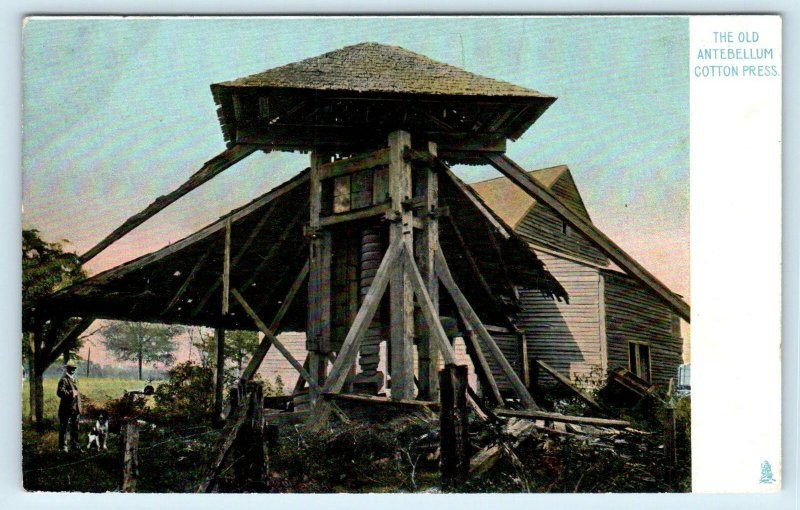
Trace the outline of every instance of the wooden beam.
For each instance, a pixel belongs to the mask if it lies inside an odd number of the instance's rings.
[[[114,279],[118,279],[131,272],[162,259],[210,236],[223,230],[228,219],[235,222],[269,203],[294,190],[308,181],[308,173],[305,173],[266,194],[248,205],[226,216],[195,233],[152,253],[98,274],[86,280],[86,284],[99,284]]]
[[[363,154],[359,154],[348,158],[332,162],[321,165],[319,169],[319,179],[323,180],[360,171],[365,170],[379,166],[384,166],[389,164],[389,149],[385,148],[376,151]]]
[[[309,353],[309,365],[314,384],[321,386],[326,376],[327,362],[321,351],[329,344],[330,332],[330,261],[332,242],[330,232],[323,232],[320,227],[322,203],[322,184],[319,174],[320,168],[331,159],[329,154],[314,151],[310,156],[310,165],[311,171],[309,201],[309,229],[311,233],[309,248],[310,274],[308,284],[308,292],[307,349]],[[317,397],[316,391],[310,391],[311,402],[315,402]]]
[[[542,411],[520,410],[496,409],[494,411],[497,415],[505,417],[523,418],[535,420],[544,420],[564,423],[583,424],[599,426],[618,427],[631,427],[630,421],[589,417],[564,415],[559,413],[554,413]]]
[[[690,306],[675,294],[590,222],[578,215],[570,208],[564,204],[553,194],[525,172],[522,168],[505,155],[485,155],[484,158],[493,166],[534,199],[546,205],[552,209],[563,219],[591,242],[623,270],[641,282],[644,286],[652,291],[677,314],[686,321],[690,323]]]
[[[487,347],[509,381],[523,404],[526,408],[538,410],[538,407],[525,386],[507,360],[502,352],[484,326],[464,295],[460,290],[454,280],[440,247],[436,252],[436,268],[437,274],[466,321],[476,332]]]
[[[488,387],[493,401],[498,406],[503,405],[504,401],[491,369],[475,336],[474,330],[469,326],[467,320],[462,316],[462,320],[467,328],[462,337],[463,338],[477,374],[484,385]]]
[[[377,216],[382,216],[391,211],[393,207],[389,204],[380,204],[361,209],[344,213],[326,216],[320,218],[319,225],[321,227],[329,227],[341,223],[365,219]]]
[[[460,365],[446,364],[444,368],[440,373],[440,393],[441,397],[440,416],[440,450],[441,454],[440,467],[442,488],[443,492],[456,492],[467,481],[470,466],[469,449],[469,426],[467,401],[468,375],[467,365]]]
[[[309,373],[294,357],[277,337],[272,333],[258,316],[251,308],[237,289],[232,288],[231,293],[254,322],[258,328],[281,353],[308,383],[311,388],[315,389],[317,385],[311,378]]]
[[[391,394],[393,399],[404,399],[413,398],[415,390],[413,356],[414,328],[413,320],[414,306],[413,292],[409,276],[404,264],[397,264],[392,275],[390,289]],[[411,184],[411,165],[405,161],[404,154],[411,146],[410,134],[404,131],[394,131],[389,136],[390,161],[389,170],[389,186],[392,209],[401,213],[399,220],[392,223],[389,228],[390,234],[390,242],[399,241],[404,245],[404,251],[413,253],[413,212],[402,204],[413,195]]]
[[[354,394],[332,393],[324,393],[322,394],[326,399],[377,405],[381,406],[394,407],[400,406],[403,407],[419,407],[431,409],[437,409],[439,406],[438,402],[425,401],[421,400],[403,399],[399,400],[382,397]]]
[[[491,226],[506,240],[510,238],[511,234],[507,228],[503,225],[477,196],[474,191],[458,178],[442,160],[438,158],[433,158],[437,165],[452,182],[463,196],[478,209]]]
[[[224,401],[224,373],[225,357],[224,353],[225,339],[225,329],[221,328],[215,328],[216,349],[215,356],[215,366],[214,403],[214,420],[218,421],[223,419]]]
[[[222,313],[223,317],[227,315],[229,308],[230,286],[230,280],[231,262],[230,258],[231,252],[231,235],[232,225],[230,219],[226,222],[224,246],[223,266],[222,283],[223,287],[222,298]]]
[[[290,288],[286,297],[270,323],[269,328],[272,332],[277,332],[283,317],[291,305],[297,293],[307,278],[309,270],[309,265],[307,261]],[[252,379],[272,345],[271,340],[265,335],[242,373],[240,380],[246,382]],[[306,362],[303,366],[307,369],[307,358]]]
[[[214,449],[216,452],[216,457],[204,476],[196,491],[198,493],[203,493],[208,492],[220,470],[224,461],[247,418],[247,414],[248,406],[243,404],[236,407],[232,417],[226,423],[219,440]]]
[[[391,243],[384,256],[373,280],[364,298],[351,327],[346,336],[324,386],[323,393],[340,391],[358,352],[359,347],[365,333],[369,327],[383,295],[389,283],[389,279],[400,256],[403,246],[399,239]]]
[[[431,298],[427,291],[425,283],[417,267],[413,256],[406,242],[403,252],[403,263],[405,270],[409,275],[410,285],[419,302],[420,308],[432,338],[436,341],[437,345],[443,356],[445,364],[456,365],[456,359],[454,350],[448,339],[440,320],[438,313],[434,308]]]
[[[60,355],[67,349],[72,346],[81,334],[88,329],[95,319],[93,316],[80,319],[82,320],[67,332],[51,347],[47,351],[47,366],[41,367],[40,368],[42,372],[50,365],[55,362]]]
[[[423,167],[424,195],[421,210],[422,219],[417,215],[414,220],[422,220],[419,252],[415,255],[419,261],[419,269],[425,281],[425,285],[434,311],[438,318],[439,312],[439,283],[435,273],[435,265],[434,252],[438,243],[439,233],[439,215],[430,213],[438,213],[439,195],[438,175],[433,169],[429,162]],[[438,364],[439,358],[439,353],[434,343],[430,332],[424,332],[419,336],[418,347],[418,398],[428,398],[432,400],[438,400],[439,390]],[[437,154],[438,147],[434,142],[428,142],[428,153],[433,155]]]
[[[116,229],[92,248],[79,257],[80,264],[84,264],[93,258],[110,245],[181,197],[203,184],[234,164],[242,160],[257,150],[257,147],[239,145],[235,145],[207,162],[202,168],[194,174],[184,183],[172,192],[158,198],[143,210],[127,219],[121,226]]]
[[[585,392],[580,389],[571,381],[555,369],[545,362],[537,358],[536,364],[549,373],[558,381],[574,392],[579,397],[591,406],[597,410],[602,411],[604,410],[603,406],[600,404]]]

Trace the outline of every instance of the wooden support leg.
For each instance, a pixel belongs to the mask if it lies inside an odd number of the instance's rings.
[[[122,475],[121,488],[121,492],[135,492],[139,466],[138,451],[139,434],[138,421],[136,418],[130,418],[123,421],[121,432]]]
[[[441,453],[440,464],[442,487],[443,492],[457,492],[467,480],[469,472],[469,430],[467,401],[468,373],[467,365],[452,365],[448,364],[440,373],[440,431]]]
[[[413,359],[413,338],[414,334],[413,321],[414,306],[413,293],[409,277],[400,263],[392,274],[390,287],[391,341],[391,395],[393,399],[413,399],[415,391]],[[411,209],[404,206],[404,202],[411,198],[411,167],[404,157],[404,151],[411,146],[410,135],[402,130],[389,134],[390,164],[389,177],[392,208],[400,217],[390,227],[390,242],[401,241],[406,245],[406,249],[412,246],[413,234],[413,215]]]

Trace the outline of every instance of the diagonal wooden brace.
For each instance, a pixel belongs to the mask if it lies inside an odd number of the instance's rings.
[[[335,362],[332,367],[322,391],[323,393],[338,392],[342,388],[350,368],[354,362],[364,335],[368,329],[387,287],[393,270],[400,257],[403,247],[402,242],[399,238],[392,242],[384,255],[380,265],[359,309],[352,325],[346,336]]]
[[[488,347],[494,359],[498,363],[511,384],[515,392],[526,408],[535,410],[539,409],[529,392],[481,321],[455,282],[440,247],[436,251],[435,255],[437,275],[468,323],[479,336],[480,340]]]

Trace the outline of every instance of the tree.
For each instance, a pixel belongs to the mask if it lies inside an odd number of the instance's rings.
[[[126,361],[137,361],[139,380],[142,380],[142,368],[144,363],[162,363],[169,366],[175,359],[173,353],[176,347],[171,339],[183,330],[179,327],[136,322],[114,322],[104,329],[102,334],[105,339],[105,346],[116,358]]]
[[[244,361],[250,357],[259,345],[259,339],[256,331],[239,330],[235,331],[226,331],[225,338],[225,354],[226,358],[231,359],[236,363],[240,374],[241,374]]]
[[[43,241],[37,229],[22,229],[22,327],[23,331],[22,346],[23,362],[27,362],[29,369],[30,399],[30,411],[36,422],[41,425],[43,418],[43,373],[61,354],[67,356],[79,347],[81,331],[76,331],[82,322],[79,318],[62,318],[58,319],[41,317],[37,312],[41,300],[85,277],[78,258],[76,254],[64,251],[63,247],[68,241],[64,240],[54,243]],[[77,332],[72,341],[56,344],[56,340],[64,338],[68,331]]]

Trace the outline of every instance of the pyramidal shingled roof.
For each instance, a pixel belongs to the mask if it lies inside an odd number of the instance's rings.
[[[368,42],[349,46],[314,57],[234,80],[216,84],[220,86],[312,89],[317,90],[342,90],[361,92],[510,97],[553,97],[521,86],[471,73],[457,67],[442,63],[400,47]]]

